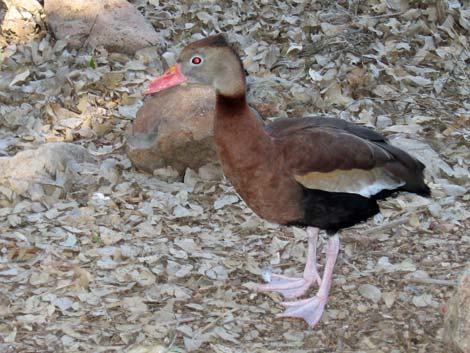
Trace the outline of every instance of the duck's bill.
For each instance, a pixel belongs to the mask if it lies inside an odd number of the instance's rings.
[[[179,85],[187,81],[187,78],[182,74],[181,69],[179,64],[176,64],[171,67],[161,76],[156,79],[150,83],[148,88],[142,93],[146,95],[162,91],[171,87]]]

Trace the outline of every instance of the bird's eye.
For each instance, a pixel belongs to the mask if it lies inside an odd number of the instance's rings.
[[[201,57],[197,56],[195,56],[191,58],[191,64],[196,65],[200,65],[202,62],[203,61]]]

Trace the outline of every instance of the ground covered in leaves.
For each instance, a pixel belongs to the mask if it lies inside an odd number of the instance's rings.
[[[41,14],[22,14],[24,21],[35,21],[27,37],[4,31],[0,40],[0,153],[3,159],[57,140],[84,147],[92,157],[64,165],[52,159],[37,177],[25,184],[10,175],[0,186],[0,352],[29,352],[231,352],[449,352],[443,332],[443,313],[459,272],[467,265],[470,249],[468,195],[470,92],[470,9],[457,0],[428,2],[391,0],[246,2],[242,1],[169,2],[135,0],[135,4],[159,32],[168,48],[145,49],[131,57],[97,48],[68,51],[66,41],[55,41],[41,20]],[[342,245],[329,304],[320,324],[312,330],[299,320],[275,319],[281,297],[255,293],[251,287],[261,280],[263,269],[301,275],[305,252],[305,235],[302,229],[288,229],[264,222],[251,212],[213,166],[187,172],[183,181],[165,179],[164,172],[152,177],[134,170],[125,153],[125,134],[142,102],[142,92],[148,81],[173,61],[177,50],[190,41],[223,30],[238,47],[249,75],[250,97],[263,116],[270,118],[324,113],[378,129],[427,164],[427,179],[434,193],[430,200],[406,193],[382,203],[382,213],[365,224],[342,232]]]

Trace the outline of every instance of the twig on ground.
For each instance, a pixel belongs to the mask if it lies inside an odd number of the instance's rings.
[[[201,334],[209,330],[213,327],[221,320],[227,316],[227,315],[232,313],[238,310],[238,308],[234,308],[234,309],[227,311],[222,314],[213,321],[208,324],[202,328],[199,332],[199,334]]]
[[[446,286],[453,286],[453,287],[457,286],[457,282],[456,281],[448,280],[437,279],[427,278],[411,278],[407,281],[420,284],[439,285]]]
[[[87,44],[89,40],[90,36],[94,29],[95,25],[97,21],[98,16],[99,18],[99,12],[95,17],[89,32],[88,33],[85,40],[84,40],[82,44],[77,51],[77,53],[81,51],[81,49],[85,47]]]
[[[365,230],[360,233],[367,235],[368,235],[388,230],[395,227],[406,223],[409,219],[409,215],[407,213],[407,215],[397,220],[392,221],[388,223],[384,224],[371,228]]]

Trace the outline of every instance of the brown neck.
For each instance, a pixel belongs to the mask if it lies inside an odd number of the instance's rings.
[[[220,94],[216,95],[216,116],[233,117],[235,118],[240,116],[244,111],[249,110],[249,108],[246,101],[246,97],[244,91],[242,94],[232,95],[228,96]]]
[[[214,122],[214,138],[220,162],[226,176],[232,183],[237,191],[245,201],[250,202],[255,194],[260,192],[260,186],[266,185],[265,177],[269,180],[274,171],[274,142],[264,129],[262,122],[258,120],[253,111],[246,103],[245,94],[237,96],[225,96],[217,95],[216,102],[216,112]],[[262,215],[262,205],[256,203],[250,203],[250,207]]]
[[[243,170],[251,165],[261,164],[263,157],[270,156],[273,148],[271,139],[264,129],[263,124],[255,116],[252,110],[246,102],[245,95],[229,96],[225,96],[218,94],[216,100],[216,114],[214,124],[214,135],[219,154],[226,173],[230,177],[231,172],[235,169]]]

